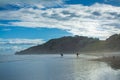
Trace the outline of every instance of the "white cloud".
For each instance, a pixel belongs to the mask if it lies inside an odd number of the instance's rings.
[[[56,2],[60,2],[64,0],[11,0],[13,1],[9,0],[0,0],[0,3],[13,3],[11,2],[18,3],[16,2],[23,3],[32,3],[30,2],[34,3],[38,2],[36,3],[41,2],[49,2],[53,1]]]
[[[93,37],[98,37],[101,39],[105,39],[111,35],[116,33],[120,33],[120,23],[119,25],[120,17],[120,7],[116,7],[111,5],[103,4],[99,4],[97,3],[91,6],[75,5],[64,5],[64,7],[62,8],[52,8],[44,10],[31,8],[23,8],[19,10],[15,11],[1,11],[0,14],[0,18],[6,20],[20,20],[20,22],[10,22],[9,25],[14,26],[32,27],[33,28],[39,27],[56,28],[62,29],[67,31],[73,34],[74,35],[79,35]],[[11,16],[6,16],[6,15],[10,15]]]
[[[12,52],[19,51],[25,49],[27,49],[22,46],[14,45],[15,46],[11,45],[8,45],[3,47],[0,46],[0,52],[5,51],[14,51]]]
[[[0,39],[0,45],[4,45],[8,44],[15,45],[13,44],[18,45],[22,45],[20,44],[25,45],[36,45],[44,43],[45,41],[41,39]]]
[[[21,7],[26,7],[24,6],[29,7],[35,7],[40,8],[49,7],[58,6],[62,6],[62,5],[64,2],[64,0],[11,0],[13,1],[9,0],[0,0],[0,6],[5,7],[5,5],[11,4],[14,5]]]
[[[19,45],[15,44],[17,45],[13,44],[15,45],[9,44],[4,45],[0,44],[0,54],[13,54],[17,51],[20,51],[28,48],[32,46],[36,46],[34,45]]]
[[[4,39],[0,38],[0,54],[13,54],[17,51],[20,51],[26,49],[30,47],[35,46],[39,44],[43,44],[45,41],[41,39]]]

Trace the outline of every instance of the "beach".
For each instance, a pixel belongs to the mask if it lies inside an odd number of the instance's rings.
[[[120,69],[120,56],[109,56],[107,57],[103,57],[95,59],[92,59],[92,61],[98,61],[105,62],[109,65],[114,69]]]

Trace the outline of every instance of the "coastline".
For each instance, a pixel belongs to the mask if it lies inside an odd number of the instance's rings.
[[[114,69],[120,69],[120,56],[110,56],[108,57],[103,57],[95,59],[92,59],[92,61],[99,61],[107,63],[109,65]]]

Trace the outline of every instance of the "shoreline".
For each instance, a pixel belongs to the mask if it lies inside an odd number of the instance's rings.
[[[110,57],[105,57],[94,59],[90,60],[93,61],[99,61],[107,63],[109,65],[114,69],[120,69],[120,56],[108,56]]]

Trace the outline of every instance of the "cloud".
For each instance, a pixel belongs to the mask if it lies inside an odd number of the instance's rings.
[[[28,48],[32,46],[36,46],[34,45],[19,45],[15,44],[17,45],[13,44],[15,45],[10,44],[2,45],[0,44],[1,45],[0,48],[0,54],[13,54],[17,51],[20,51]]]
[[[0,38],[0,54],[13,54],[17,51],[20,51],[28,48],[34,46],[41,44],[43,44],[45,41],[41,39],[4,39]]]
[[[64,7],[60,8],[49,8],[44,10],[40,9],[35,9],[31,7],[32,8],[21,8],[20,10],[14,11],[1,11],[0,14],[0,18],[4,20],[19,20],[15,22],[9,22],[8,25],[13,26],[31,27],[32,28],[40,27],[51,28],[56,28],[65,30],[68,32],[74,34],[72,35],[77,35],[93,37],[97,37],[101,39],[105,39],[111,35],[116,33],[120,33],[120,23],[119,25],[120,17],[120,7],[112,6],[113,5],[101,4],[97,3],[95,4],[90,6],[76,5],[64,5]],[[10,15],[11,16],[6,16],[6,15]]]
[[[14,10],[18,9],[23,8],[23,7],[28,8],[32,7],[42,9],[40,8],[53,7],[58,6],[62,6],[64,2],[64,0],[11,0],[13,1],[9,0],[0,0],[0,9],[3,10]]]
[[[0,47],[0,52],[7,51],[5,52],[10,51],[14,52],[19,51],[25,49],[27,49],[22,46],[14,45],[6,45],[8,46]],[[27,46],[27,48],[28,48],[28,47]]]
[[[0,3],[18,3],[16,2],[23,3],[32,3],[30,2],[34,3],[38,2],[36,3],[45,2],[51,2],[52,1],[57,2],[61,2],[63,0],[11,0],[13,1],[9,0],[0,0]]]
[[[41,39],[0,39],[0,45],[8,45],[6,44],[11,45],[36,45],[44,43],[45,41]]]

